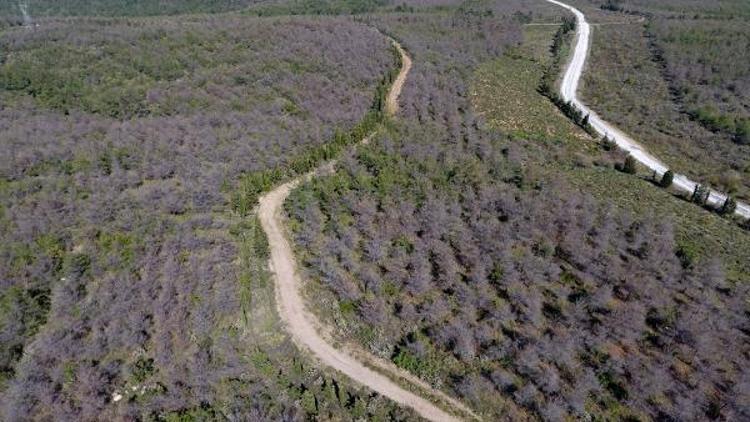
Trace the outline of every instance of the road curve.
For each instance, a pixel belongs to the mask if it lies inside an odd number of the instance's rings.
[[[260,198],[258,214],[261,225],[267,236],[270,249],[270,264],[275,284],[276,305],[280,317],[295,343],[300,347],[308,350],[324,364],[339,371],[355,381],[385,396],[402,405],[413,409],[421,416],[432,421],[457,421],[457,418],[438,407],[429,400],[419,396],[403,388],[381,373],[371,369],[359,360],[363,356],[356,357],[344,347],[336,347],[322,334],[325,330],[319,320],[306,306],[300,291],[304,283],[298,273],[294,254],[285,232],[282,214],[282,206],[289,194],[300,182],[311,178],[318,174],[329,171],[334,163],[330,162],[322,165],[319,169],[280,186]],[[401,69],[387,96],[386,112],[392,115],[398,111],[398,98],[411,66],[411,60],[398,43],[392,40],[393,44],[401,55],[402,61]],[[417,383],[422,389],[428,389],[433,396],[441,398],[463,412],[471,412],[456,401],[422,383]],[[372,356],[368,356],[363,359],[373,366],[387,369],[390,365]],[[404,374],[393,374],[403,378]]]
[[[589,115],[589,121],[593,128],[602,136],[606,136],[615,141],[618,147],[629,153],[638,161],[661,176],[670,168],[647,151],[643,146],[613,125],[605,121],[581,101],[577,96],[577,90],[585,65],[589,49],[591,34],[591,29],[582,12],[574,7],[556,0],[545,0],[551,3],[560,6],[570,11],[575,15],[577,24],[577,39],[573,54],[564,74],[561,86],[561,95],[564,101],[570,101],[573,105],[584,113]],[[675,174],[673,186],[685,192],[692,193],[696,186],[695,182],[682,175]],[[717,207],[723,206],[727,195],[712,191],[708,199],[708,204]],[[750,218],[750,206],[739,202],[735,213],[745,218]]]

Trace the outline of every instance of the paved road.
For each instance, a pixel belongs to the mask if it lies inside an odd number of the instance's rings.
[[[389,364],[368,354],[343,346],[334,345],[325,333],[325,328],[313,313],[306,306],[300,291],[304,284],[299,275],[293,251],[287,238],[282,215],[283,204],[291,191],[302,181],[332,170],[334,161],[323,165],[317,170],[278,187],[261,198],[258,211],[258,217],[267,236],[271,254],[271,267],[274,278],[277,310],[288,332],[298,346],[309,351],[322,363],[337,370],[359,383],[403,405],[411,408],[426,419],[436,421],[455,421],[459,419],[440,408],[427,399],[405,389],[380,372],[373,370],[373,366],[422,389],[465,414],[472,415],[471,411],[460,403]],[[392,42],[402,56],[402,67],[387,96],[386,111],[392,115],[398,111],[398,98],[411,66],[411,60],[398,43]],[[369,137],[361,141],[366,143]]]
[[[589,122],[599,134],[614,140],[619,147],[629,153],[638,161],[650,169],[661,175],[670,168],[653,155],[648,152],[643,146],[629,136],[601,118],[577,97],[577,90],[585,65],[589,49],[591,33],[590,26],[582,12],[572,6],[556,0],[545,0],[570,11],[575,15],[577,23],[577,39],[573,54],[564,75],[561,87],[561,95],[564,101],[569,101],[585,114],[589,114]],[[683,191],[690,193],[694,191],[696,183],[685,176],[676,174],[674,178],[673,186]],[[726,201],[726,195],[712,191],[708,199],[708,203],[713,206],[720,207]],[[750,218],[750,206],[743,203],[738,203],[736,213],[745,218]]]

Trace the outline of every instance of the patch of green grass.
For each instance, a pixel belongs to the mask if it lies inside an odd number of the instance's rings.
[[[557,26],[529,26],[524,30],[525,42],[521,48],[494,61],[482,65],[476,72],[471,92],[472,100],[478,111],[485,119],[489,127],[517,138],[562,144],[577,143],[591,139],[559,111],[555,105],[537,91],[544,70],[551,60],[550,49],[552,37],[556,30]],[[591,142],[584,142],[590,146]]]

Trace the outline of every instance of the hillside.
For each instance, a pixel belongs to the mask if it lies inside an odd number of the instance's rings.
[[[596,10],[591,66],[583,85],[583,96],[606,117],[637,137],[678,171],[743,200],[748,200],[750,181],[750,119],[748,91],[749,36],[747,28],[750,17],[750,8],[745,2],[725,1],[705,3],[684,1],[654,3],[621,1],[608,2],[580,1],[583,6]],[[602,20],[630,20],[629,24],[595,25]],[[633,20],[634,14],[643,19]]]
[[[697,197],[668,186],[592,130],[588,118],[560,98],[561,77],[572,53],[577,27],[568,11],[545,0],[211,0],[32,0],[0,4],[0,420],[266,421],[351,420],[749,420],[750,221],[703,205]],[[584,102],[678,172],[740,200],[750,201],[748,156],[747,3],[742,1],[570,0],[592,22],[592,42],[578,92]]]
[[[326,19],[259,20],[227,16],[149,20],[79,20],[50,22],[30,32],[20,27],[0,35],[4,59],[0,69],[0,130],[3,146],[0,173],[1,293],[0,319],[3,421],[54,414],[66,419],[119,418],[161,418],[170,415],[233,415],[240,418],[276,419],[329,411],[334,413],[389,414],[393,407],[319,372],[278,332],[262,254],[264,242],[252,220],[243,219],[230,200],[242,174],[284,166],[294,157],[313,153],[337,133],[351,129],[371,108],[383,76],[396,66],[388,40],[369,27],[351,22]]]
[[[502,50],[498,41],[489,48],[470,35],[474,29],[497,21],[472,17],[475,23],[461,27],[459,13],[444,18],[456,23],[450,32],[435,30],[447,26],[434,16],[384,17],[374,21],[399,38],[415,57],[415,75],[405,86],[403,116],[369,146],[348,157],[337,174],[309,183],[293,193],[287,207],[295,240],[311,284],[308,298],[345,340],[353,338],[371,351],[468,403],[488,420],[562,420],[587,416],[604,419],[650,420],[669,415],[678,419],[743,418],[745,355],[736,352],[745,340],[749,237],[730,222],[688,204],[641,179],[618,172],[613,167],[622,157],[607,151],[564,116],[535,89],[553,60],[549,53],[556,27],[504,25],[515,29]],[[460,56],[451,44],[459,39],[462,45]]]

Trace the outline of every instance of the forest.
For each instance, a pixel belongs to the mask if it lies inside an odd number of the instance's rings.
[[[206,16],[149,20],[49,20],[33,30],[12,27],[0,35],[0,140],[0,234],[0,419],[11,421],[54,417],[68,420],[121,419],[150,420],[239,419],[243,420],[298,419],[320,415],[359,415],[370,418],[401,419],[410,415],[390,402],[316,369],[279,331],[273,312],[272,294],[258,225],[235,214],[229,201],[242,175],[287,166],[287,160],[304,155],[357,125],[372,108],[384,76],[397,66],[387,38],[365,25],[338,19],[259,19],[248,17]]]
[[[398,37],[415,57],[414,76],[408,79],[403,98],[403,119],[390,124],[374,143],[348,156],[334,175],[308,183],[293,194],[286,206],[299,257],[311,282],[308,297],[344,338],[354,338],[374,353],[461,398],[489,420],[563,420],[591,418],[598,420],[740,420],[748,418],[747,353],[741,352],[747,342],[747,264],[741,264],[742,279],[736,279],[717,255],[697,254],[683,242],[668,218],[650,213],[637,213],[578,189],[571,181],[550,177],[584,159],[578,154],[570,164],[563,147],[491,130],[469,97],[471,77],[479,64],[515,54],[524,33],[511,18],[502,23],[463,11],[448,18],[431,16],[395,16],[372,18],[375,24]]]
[[[342,157],[335,173],[300,185],[285,205],[289,234],[304,276],[306,299],[338,340],[354,342],[466,404],[486,420],[750,420],[749,337],[750,232],[659,187],[640,169],[618,171],[626,157],[586,133],[581,115],[575,123],[554,106],[557,77],[572,40],[570,15],[543,0],[327,0],[283,1],[30,0],[23,4],[36,25],[26,26],[18,3],[0,3],[0,420],[133,420],[137,421],[280,420],[417,420],[413,412],[321,366],[292,342],[276,314],[268,244],[253,210],[260,194],[335,157]],[[747,199],[747,116],[747,7],[742,0],[701,1],[573,0],[596,24],[591,68],[606,70],[586,77],[584,92],[604,114],[626,111],[616,123],[649,137],[649,145],[684,172]],[[386,36],[398,39],[414,61],[393,119],[382,115],[383,96],[400,64]],[[364,135],[378,130],[371,143],[352,148]],[[601,94],[614,84],[625,87],[611,97]],[[651,110],[635,99],[648,92]]]
[[[258,2],[258,0],[130,0],[126,1],[118,0],[26,0],[14,1],[8,0],[0,3],[0,15],[9,16],[20,19],[24,16],[21,7],[25,7],[26,13],[33,17],[42,16],[135,16],[158,15],[170,15],[190,13],[210,13],[223,12],[240,9]]]

